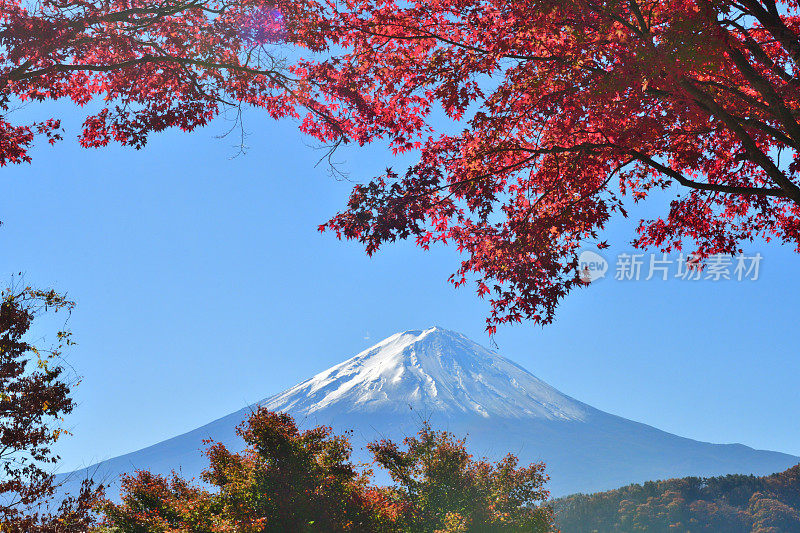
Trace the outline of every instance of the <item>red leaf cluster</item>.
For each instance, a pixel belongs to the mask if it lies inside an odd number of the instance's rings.
[[[12,125],[8,111],[18,101],[69,98],[80,106],[101,98],[107,104],[86,119],[80,141],[86,146],[102,146],[113,141],[141,148],[150,133],[176,126],[190,132],[226,108],[247,105],[265,109],[272,117],[298,118],[301,130],[326,143],[384,141],[396,153],[418,151],[420,160],[402,175],[393,171],[355,188],[346,209],[320,228],[363,243],[369,254],[395,239],[414,238],[421,247],[451,242],[465,257],[450,281],[458,286],[474,279],[478,293],[491,301],[488,331],[503,323],[530,319],[544,324],[553,320],[556,305],[571,289],[584,286],[575,267],[580,247],[598,242],[612,216],[627,216],[622,201],[641,202],[663,188],[677,191],[665,215],[641,222],[634,245],[667,251],[691,245],[698,256],[737,252],[751,239],[776,239],[800,249],[800,188],[798,182],[800,135],[800,19],[797,0],[599,0],[446,0],[399,2],[395,0],[47,0],[29,5],[19,0],[0,0],[0,164],[25,162],[36,133],[58,138],[58,122]]]
[[[742,244],[755,238],[776,239],[800,247],[800,190],[797,179],[800,115],[800,20],[796,1],[638,0],[623,2],[576,0],[445,0],[418,2],[356,0],[345,2],[307,2],[325,23],[325,31],[309,34],[326,39],[334,58],[298,63],[303,78],[316,81],[319,90],[308,94],[311,99],[342,104],[337,120],[345,137],[362,143],[384,138],[396,153],[418,148],[421,159],[401,177],[393,171],[355,188],[346,209],[320,228],[363,243],[368,254],[390,241],[413,237],[424,249],[433,243],[453,243],[466,257],[450,280],[457,286],[474,277],[479,295],[491,298],[492,312],[486,328],[527,318],[543,324],[552,321],[556,304],[571,289],[582,286],[575,267],[579,248],[597,242],[613,214],[625,215],[623,196],[642,202],[652,191],[676,187],[678,192],[665,217],[642,221],[634,245],[669,251],[690,243],[699,255],[739,252]],[[328,138],[324,123],[305,128],[321,138]],[[439,108],[456,127],[445,126]]]

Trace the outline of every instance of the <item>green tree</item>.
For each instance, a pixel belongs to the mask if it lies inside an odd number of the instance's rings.
[[[350,460],[351,447],[347,436],[335,436],[327,426],[300,431],[291,416],[259,409],[238,430],[249,447],[242,453],[233,453],[221,444],[214,444],[206,451],[211,464],[202,477],[217,490],[197,489],[175,475],[170,479],[141,471],[124,479],[122,503],[105,502],[106,531],[118,533],[202,532],[207,533],[326,532],[405,533],[530,532],[550,531],[552,521],[551,509],[540,504],[548,497],[542,486],[546,480],[541,463],[520,469],[512,455],[495,464],[473,460],[464,448],[464,442],[424,426],[417,437],[406,439],[407,452],[386,441],[370,445],[379,466],[388,468],[398,487],[375,487],[369,483],[369,471],[360,473]]]
[[[369,445],[377,464],[386,469],[397,484],[396,497],[407,511],[401,518],[402,530],[412,532],[548,532],[552,526],[552,513],[550,508],[542,504],[550,495],[543,487],[547,479],[542,462],[519,468],[517,458],[510,454],[495,464],[473,458],[466,450],[465,442],[446,432],[435,431],[426,422],[416,436],[404,439],[405,450],[387,440]]]

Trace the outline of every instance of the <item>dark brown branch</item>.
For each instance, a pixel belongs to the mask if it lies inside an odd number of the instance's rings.
[[[719,118],[739,139],[751,160],[764,170],[769,177],[786,193],[786,197],[790,198],[800,206],[800,188],[785,175],[775,164],[768,155],[761,150],[739,121],[711,97],[686,79],[680,84],[691,96],[706,106],[712,114]]]
[[[760,76],[739,50],[735,46],[731,45],[728,49],[728,54],[739,70],[744,76],[769,104],[772,112],[787,131],[789,135],[794,141],[793,146],[800,147],[800,126],[795,119],[783,100],[769,82]]]
[[[680,173],[671,168],[656,161],[652,158],[643,153],[636,150],[627,150],[633,157],[673,179],[683,186],[694,189],[699,190],[732,194],[747,196],[765,196],[789,198],[789,196],[782,188],[746,187],[698,182],[687,178]]]

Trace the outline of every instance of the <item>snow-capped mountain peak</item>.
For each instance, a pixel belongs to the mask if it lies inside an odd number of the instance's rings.
[[[460,437],[467,437],[469,449],[478,457],[497,459],[510,452],[518,455],[522,464],[544,460],[552,480],[548,485],[554,496],[603,490],[650,479],[742,473],[765,474],[784,470],[800,461],[792,455],[751,449],[744,446],[712,444],[690,440],[594,409],[557,391],[518,365],[452,331],[438,327],[397,333],[346,361],[290,389],[183,434],[126,455],[116,457],[59,478],[75,484],[87,476],[113,481],[122,473],[141,468],[164,474],[178,469],[188,478],[198,475],[208,464],[200,451],[206,438],[238,450],[244,445],[234,430],[259,406],[290,413],[303,429],[323,425],[350,436],[357,462],[368,463],[373,459],[364,446],[378,439],[389,438],[397,442],[418,431],[420,419],[427,419],[435,429],[444,429]]]
[[[424,330],[411,330],[395,334],[351,358],[269,399],[264,405],[270,409],[310,415],[325,409],[346,412],[401,412],[416,408],[429,412],[477,414],[483,417],[526,418],[530,417],[554,420],[583,420],[591,408],[557,391],[516,364],[473,342],[463,335],[437,327]]]

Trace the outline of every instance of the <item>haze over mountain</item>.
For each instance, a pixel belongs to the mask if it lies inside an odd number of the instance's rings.
[[[739,444],[712,444],[684,438],[604,412],[566,396],[515,363],[457,333],[436,327],[397,333],[352,358],[278,394],[255,404],[292,414],[303,428],[319,424],[331,425],[336,432],[351,431],[356,459],[369,460],[363,447],[367,442],[386,437],[397,439],[415,433],[424,418],[435,427],[468,436],[468,445],[474,454],[495,459],[512,451],[524,462],[545,461],[552,481],[548,484],[553,496],[610,489],[636,482],[692,475],[707,476],[735,473],[772,474],[799,463],[800,458],[777,452],[756,450]],[[190,432],[73,473],[73,480],[90,475],[112,483],[120,473],[143,469],[164,473],[179,469],[185,477],[197,476],[207,462],[201,452],[203,440],[210,438],[238,450],[242,446],[234,430],[256,406],[250,406]]]

